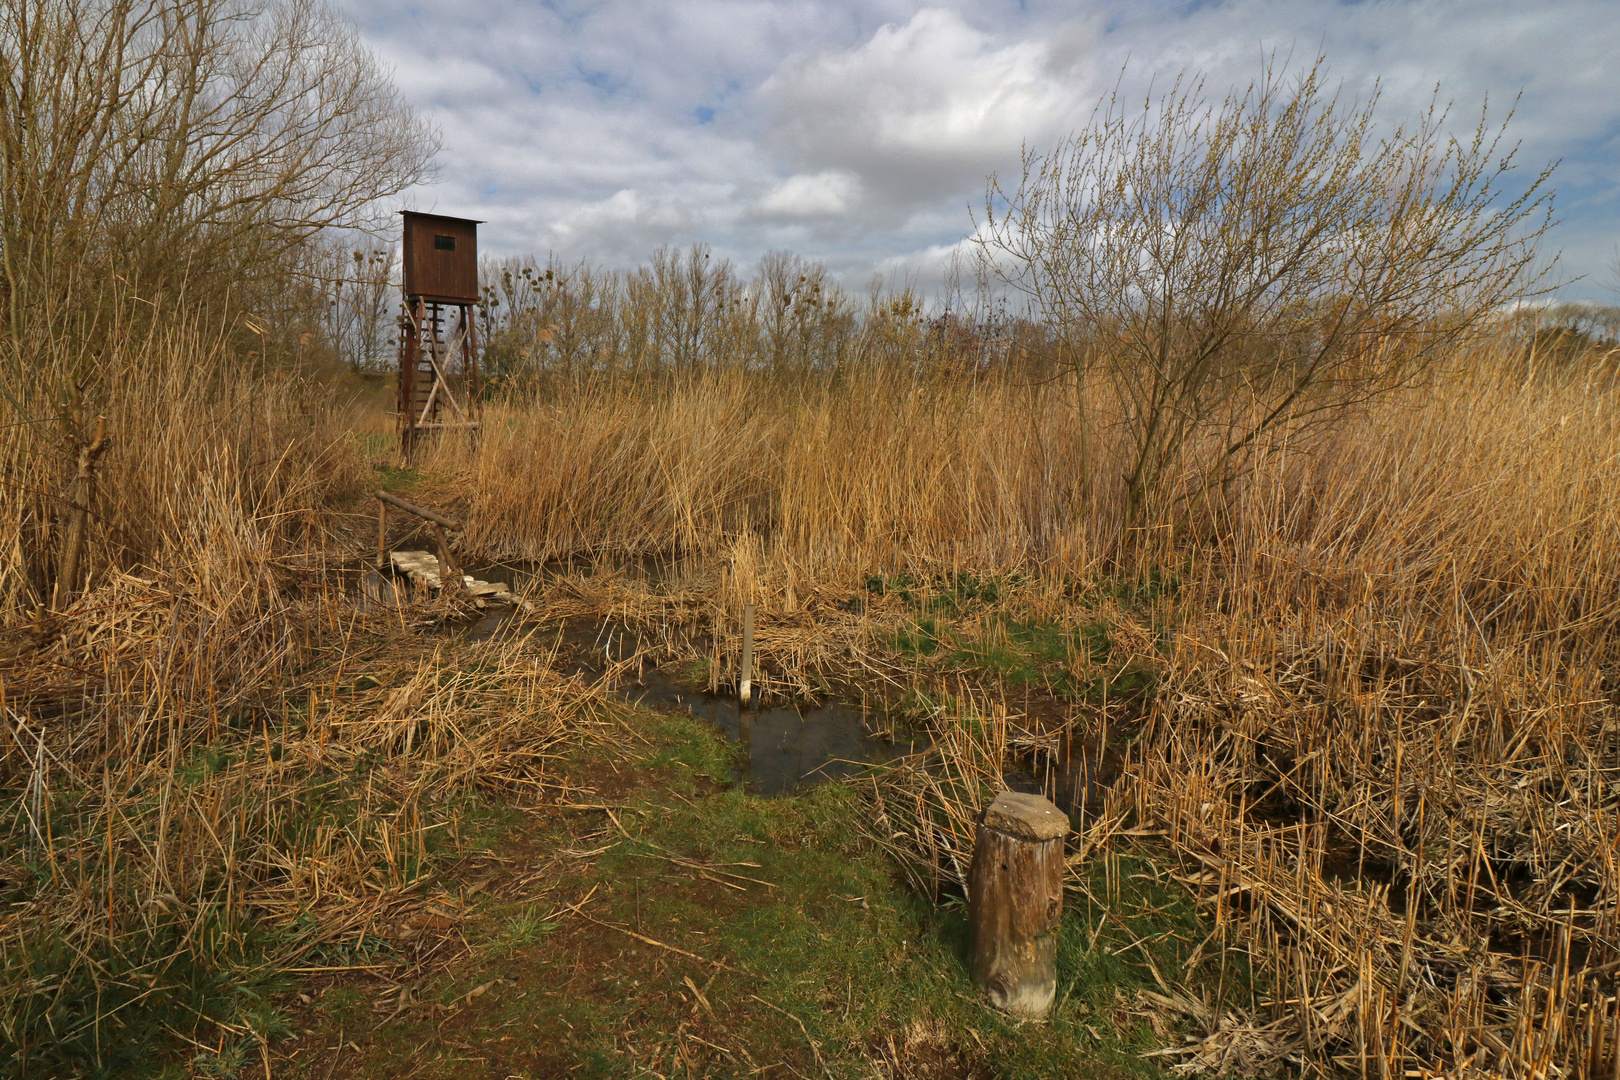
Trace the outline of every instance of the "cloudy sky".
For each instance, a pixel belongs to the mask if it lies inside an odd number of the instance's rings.
[[[1425,109],[1435,89],[1473,118],[1487,97],[1495,117],[1519,100],[1511,128],[1529,172],[1556,158],[1559,217],[1549,247],[1561,251],[1568,295],[1618,300],[1608,268],[1620,236],[1620,3],[1615,0],[1114,0],[933,2],[865,0],[337,0],[416,106],[443,130],[442,179],[409,195],[415,208],[482,218],[481,248],[495,254],[555,253],[610,266],[635,266],[659,245],[702,242],[747,268],[769,249],[786,249],[824,261],[847,285],[859,286],[875,273],[911,275],[926,286],[967,232],[989,173],[1016,169],[1022,144],[1041,150],[1084,122],[1099,95],[1119,82],[1134,92],[1185,69],[1201,71],[1216,91],[1249,80],[1272,49],[1304,61],[1322,49],[1334,80],[1356,95],[1382,82],[1380,114],[1393,121]]]

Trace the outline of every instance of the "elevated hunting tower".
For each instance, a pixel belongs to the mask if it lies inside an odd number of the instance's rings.
[[[477,221],[403,210],[403,311],[400,319],[398,397],[402,455],[408,460],[419,437],[425,432],[449,429],[475,429],[480,425],[478,354],[473,306],[478,303]]]

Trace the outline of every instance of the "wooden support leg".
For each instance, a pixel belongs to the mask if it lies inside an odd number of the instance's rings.
[[[73,498],[59,558],[53,592],[52,607],[59,610],[71,603],[79,581],[81,555],[84,545],[89,507],[94,500],[97,459],[111,444],[111,439],[105,435],[105,417],[98,417],[94,440],[75,445],[77,457],[77,471],[72,490]]]
[[[452,597],[459,595],[462,591],[461,574],[451,555],[447,538],[442,527],[435,521],[432,526],[437,542],[441,596]]]
[[[978,826],[969,877],[971,944],[970,965],[974,980],[991,1004],[1019,1018],[1042,1018],[1050,1011],[1056,992],[1056,948],[1063,900],[1064,838],[1069,830],[1069,819],[1050,802],[1039,796],[1003,791],[986,810]]]

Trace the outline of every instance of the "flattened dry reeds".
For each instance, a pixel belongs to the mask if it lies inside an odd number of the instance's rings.
[[[405,631],[429,612],[356,604],[330,568],[353,561],[359,538],[335,509],[360,462],[334,431],[301,420],[277,379],[220,386],[136,388],[123,400],[119,424],[160,433],[128,450],[102,490],[87,589],[57,609],[14,610],[0,635],[0,786],[10,795],[0,813],[0,1068],[37,1076],[76,1071],[75,1060],[117,1072],[167,1037],[211,1047],[269,1036],[230,1018],[240,996],[277,971],[367,964],[366,939],[397,946],[387,966],[420,964],[444,942],[421,911],[455,912],[455,901],[422,889],[429,852],[458,842],[456,798],[478,786],[531,798],[550,782],[556,755],[614,725],[593,689],[558,674],[532,640],[481,648],[474,660]],[[13,597],[30,588],[26,559],[6,566]],[[31,461],[20,451],[9,461],[14,473]],[[247,404],[266,410],[256,417],[233,414]]]
[[[1620,445],[1611,396],[1577,386],[1515,386],[1478,378],[1344,436],[1324,454],[1277,470],[1254,488],[1218,552],[1198,564],[1180,602],[1184,621],[1124,783],[1139,821],[1159,829],[1209,901],[1226,941],[1251,952],[1269,990],[1267,1030],[1316,1071],[1376,1075],[1614,1076],[1617,1060],[1616,975],[1620,962],[1620,706],[1614,675],[1620,668],[1620,495],[1611,466]],[[1202,1043],[1187,1050],[1184,1072],[1211,1065]]]
[[[556,756],[614,722],[591,687],[560,675],[528,639],[481,651],[474,664],[451,648],[425,648],[400,634],[401,611],[356,612],[342,597],[300,596],[286,588],[231,604],[205,604],[194,583],[120,576],[54,618],[44,649],[13,657],[0,672],[6,704],[0,771],[25,797],[12,807],[0,879],[18,894],[0,930],[0,1022],[21,1066],[108,1040],[141,1001],[173,1025],[177,1002],[205,1009],[180,1027],[193,1039],[212,1030],[206,986],[235,968],[237,983],[255,977],[243,965],[269,964],[263,972],[339,963],[369,936],[399,945],[388,967],[421,963],[443,935],[424,935],[418,916],[430,900],[441,914],[456,902],[420,891],[429,850],[456,841],[455,796],[478,786],[530,798],[546,788]]]

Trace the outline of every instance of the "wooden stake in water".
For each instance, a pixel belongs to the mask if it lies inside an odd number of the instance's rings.
[[[441,596],[458,596],[463,588],[462,575],[452,556],[448,540],[443,529],[437,522],[432,522],[432,528],[436,538]]]
[[[738,688],[739,702],[745,706],[751,704],[752,688],[752,674],[754,643],[754,627],[755,605],[748,604],[743,606],[743,639]]]

